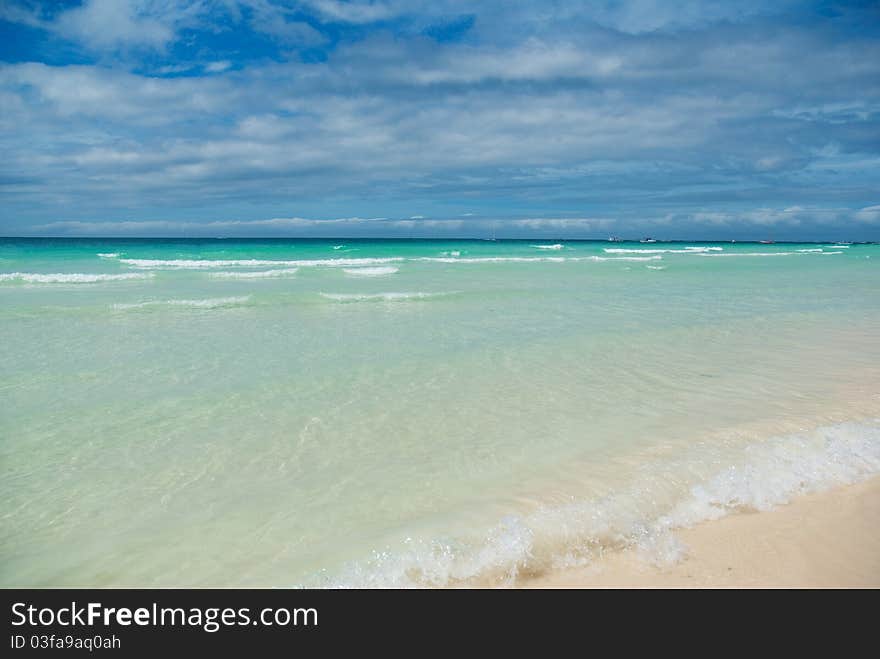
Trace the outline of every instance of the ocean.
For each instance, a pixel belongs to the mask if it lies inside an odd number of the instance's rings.
[[[4,586],[506,586],[548,571],[600,562],[607,553],[632,548],[649,563],[664,565],[685,555],[675,529],[740,511],[767,509],[805,493],[863,480],[880,471],[880,245],[478,240],[0,239],[0,498],[0,583]]]

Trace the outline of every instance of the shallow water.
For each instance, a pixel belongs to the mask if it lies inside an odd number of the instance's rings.
[[[767,507],[796,494],[880,473],[880,245],[633,243],[535,241],[99,240],[0,239],[0,492],[3,498],[0,581],[4,585],[396,585],[505,584],[523,574],[592,560],[604,551],[637,544],[649,560],[674,560],[679,550],[670,529],[741,508]]]

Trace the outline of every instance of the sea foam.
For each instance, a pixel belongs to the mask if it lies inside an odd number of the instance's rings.
[[[214,278],[229,279],[251,279],[274,278],[285,277],[293,275],[297,273],[300,268],[287,268],[283,269],[279,269],[259,271],[228,271],[214,272],[209,275]]]
[[[287,260],[241,259],[224,260],[212,259],[119,259],[119,262],[139,269],[207,269],[227,267],[247,267],[251,268],[266,267],[311,267],[320,266],[337,267],[369,265],[396,262],[406,260],[402,257],[389,257],[385,258],[344,258],[322,259]]]
[[[349,303],[354,302],[392,302],[422,300],[433,298],[443,297],[456,294],[453,292],[440,292],[436,293],[418,292],[390,292],[363,294],[322,293],[321,297],[337,302]]]
[[[422,257],[416,260],[431,262],[449,263],[456,264],[495,263],[519,263],[542,262],[550,262],[561,263],[570,260],[563,257],[539,257],[534,257]]]
[[[663,498],[663,488],[675,492],[680,475],[674,478],[671,465],[658,466],[657,473],[641,475],[637,482],[601,498],[541,507],[528,514],[507,516],[485,531],[481,538],[407,539],[401,548],[375,551],[372,558],[347,564],[339,573],[317,575],[316,585],[335,587],[437,587],[461,585],[512,585],[522,578],[550,570],[591,564],[609,551],[635,550],[648,562],[660,565],[676,562],[687,554],[687,549],[674,535],[675,530],[742,511],[767,511],[798,496],[864,480],[880,473],[880,418],[865,422],[851,422],[818,428],[812,431],[766,439],[742,446],[734,456],[705,449],[692,465],[684,465],[690,473],[705,474],[668,503],[659,506],[655,500]]]
[[[416,259],[422,261],[455,264],[477,264],[500,263],[560,263],[586,261],[644,261],[659,260],[663,257],[658,255],[646,256],[634,256],[606,257],[592,255],[594,256],[572,257],[552,256],[538,257],[464,257],[460,258],[442,257],[423,257]]]
[[[153,277],[153,273],[94,274],[84,273],[54,273],[50,274],[15,272],[0,274],[0,281],[48,284],[68,284],[93,283],[128,280],[141,280]]]
[[[688,254],[693,254],[722,251],[722,247],[695,247],[685,247],[682,249],[670,249],[614,248],[604,248],[603,251],[610,254]]]
[[[345,268],[343,271],[348,275],[358,277],[371,277],[384,276],[396,273],[400,270],[396,267],[392,266],[379,266],[376,267]]]
[[[662,260],[663,257],[659,255],[652,255],[650,256],[631,256],[609,257],[594,256],[586,257],[587,260],[602,261],[619,261],[634,262],[651,261]]]
[[[114,304],[113,308],[117,310],[125,310],[159,306],[184,307],[203,309],[212,309],[226,307],[238,306],[246,303],[250,300],[250,296],[230,296],[232,297],[197,299],[179,299],[157,300],[150,300],[137,303],[126,303]]]
[[[699,256],[708,257],[771,257],[780,256],[797,255],[799,252],[789,251],[787,252],[752,252],[730,253],[720,254],[700,253]]]

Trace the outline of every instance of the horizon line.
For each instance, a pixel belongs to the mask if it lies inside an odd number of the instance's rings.
[[[719,243],[788,244],[818,244],[822,243],[855,244],[878,244],[876,240],[811,240],[733,239],[678,238],[665,239],[648,237],[640,238],[625,238],[621,237],[601,238],[531,237],[499,237],[495,238],[477,237],[436,237],[398,236],[197,236],[106,236],[36,235],[0,236],[0,240],[33,239],[55,240],[60,239],[85,240],[260,240],[374,240],[407,241],[423,240],[438,241],[477,241],[481,242],[526,241],[593,242],[634,242],[641,243],[649,241],[659,243],[692,242]]]

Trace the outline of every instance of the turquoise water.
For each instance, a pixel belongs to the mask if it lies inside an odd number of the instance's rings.
[[[0,243],[0,443],[2,518],[0,581],[3,585],[500,585],[546,570],[596,561],[606,552],[636,546],[650,562],[677,560],[682,553],[674,529],[740,509],[767,508],[798,494],[880,474],[880,245],[486,241],[2,239]]]

